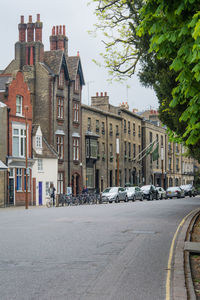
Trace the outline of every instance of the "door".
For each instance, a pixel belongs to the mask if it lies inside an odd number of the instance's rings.
[[[39,187],[38,190],[39,196],[38,194],[39,198],[39,205],[42,205],[42,182],[39,182],[38,187]]]

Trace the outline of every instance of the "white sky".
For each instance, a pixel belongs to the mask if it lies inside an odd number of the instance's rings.
[[[32,14],[34,23],[36,20],[36,14],[39,13],[43,26],[43,40],[45,51],[49,50],[49,38],[53,26],[60,25],[66,25],[66,34],[69,40],[69,55],[76,55],[78,50],[80,53],[83,71],[86,84],[83,90],[83,95],[82,102],[86,104],[90,103],[90,97],[96,95],[96,92],[107,92],[110,98],[110,103],[114,105],[119,105],[119,103],[128,101],[130,109],[135,108],[141,110],[158,107],[158,102],[154,92],[150,89],[144,89],[140,84],[135,74],[128,82],[123,84],[117,83],[108,84],[107,79],[109,78],[108,71],[102,67],[101,68],[92,62],[92,59],[101,61],[99,53],[105,51],[99,33],[96,39],[92,37],[88,34],[88,30],[94,30],[93,24],[97,22],[94,13],[94,5],[87,6],[88,0],[35,0],[7,0],[1,2],[0,17],[0,34],[1,38],[0,53],[0,69],[4,69],[14,57],[14,45],[18,38],[18,25],[20,22],[20,16],[24,14],[25,22],[28,22],[28,16]],[[126,88],[127,84],[131,87],[128,89]]]

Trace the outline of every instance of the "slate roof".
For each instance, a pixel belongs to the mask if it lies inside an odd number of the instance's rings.
[[[12,78],[10,75],[1,75],[0,78],[0,91],[7,89],[6,88],[6,84],[10,82]]]
[[[59,75],[62,63],[63,55],[63,50],[56,50],[52,51],[45,51],[44,54],[44,61],[50,69],[54,74]]]
[[[75,81],[77,72],[79,72],[80,76],[82,86],[83,85],[85,85],[85,81],[84,80],[82,68],[80,58],[79,56],[72,56],[67,58],[67,64],[69,72],[70,79]]]

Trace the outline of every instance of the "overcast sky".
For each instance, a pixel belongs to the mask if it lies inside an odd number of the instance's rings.
[[[36,20],[36,14],[39,13],[43,26],[43,41],[46,52],[50,48],[49,43],[49,38],[53,26],[60,25],[66,25],[66,34],[69,40],[69,55],[76,55],[78,50],[80,54],[85,81],[86,84],[83,89],[83,96],[82,101],[86,104],[90,103],[90,97],[96,95],[96,92],[107,92],[110,98],[110,103],[114,105],[118,105],[122,102],[128,101],[130,109],[136,108],[141,110],[158,107],[158,102],[154,92],[150,89],[146,89],[141,86],[136,76],[132,77],[128,82],[123,84],[117,83],[111,84],[107,82],[108,77],[108,72],[104,67],[99,67],[92,62],[92,59],[101,61],[99,53],[104,51],[103,45],[101,41],[102,36],[98,35],[95,39],[88,34],[88,31],[94,29],[93,24],[97,22],[94,13],[94,5],[87,6],[88,0],[33,0],[17,0],[7,0],[1,2],[0,17],[0,34],[1,38],[0,53],[0,69],[4,69],[14,57],[14,45],[18,38],[18,23],[20,23],[20,16],[24,14],[25,22],[28,22],[28,16],[32,14],[34,23]],[[131,87],[127,90],[127,84]]]

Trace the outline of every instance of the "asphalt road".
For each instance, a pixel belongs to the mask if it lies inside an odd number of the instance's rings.
[[[167,265],[172,238],[181,220],[191,211],[200,206],[200,197],[191,198],[153,201],[140,201],[124,203],[51,208],[31,208],[27,210],[23,208],[14,208],[0,209],[0,300],[8,300],[88,300],[164,300],[167,269]]]

